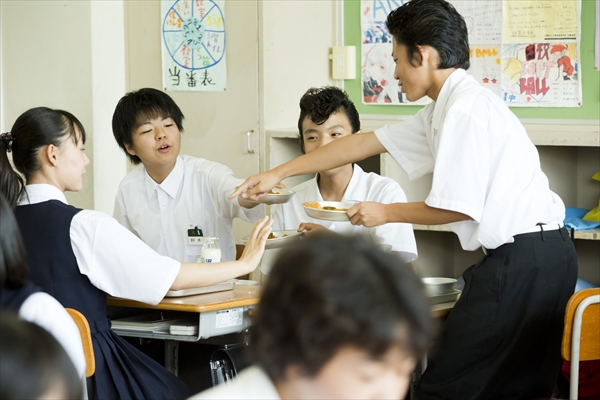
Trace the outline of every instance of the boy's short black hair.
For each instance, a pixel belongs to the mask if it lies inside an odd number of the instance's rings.
[[[132,163],[137,165],[141,162],[140,158],[129,154],[125,145],[132,145],[132,134],[137,124],[145,120],[159,118],[172,118],[179,129],[180,133],[184,131],[182,123],[184,116],[181,110],[169,95],[159,90],[151,88],[144,88],[130,92],[120,99],[115,109],[112,120],[112,127],[114,136],[118,144],[125,152]]]
[[[382,251],[367,237],[318,234],[301,240],[289,247],[277,258],[262,293],[251,335],[250,357],[276,382],[285,380],[286,367],[292,366],[299,367],[305,376],[312,377],[342,348],[353,347],[367,352],[376,359],[382,356],[394,346],[398,346],[416,359],[423,354],[428,344],[432,327],[429,306],[424,297],[421,282],[410,268],[405,265],[395,255]]]
[[[300,98],[300,114],[298,122],[299,139],[302,152],[305,152],[303,137],[302,124],[307,117],[315,123],[319,125],[323,123],[335,112],[344,112],[348,119],[352,129],[352,133],[356,133],[361,129],[359,115],[354,104],[349,98],[345,91],[333,86],[327,86],[319,88],[311,88]]]
[[[469,57],[470,53],[468,41],[468,31],[464,19],[451,4],[443,0],[411,0],[394,10],[388,15],[386,24],[390,33],[398,44],[406,46],[409,57],[411,60],[417,50],[417,46],[427,45],[433,47],[438,51],[440,59],[437,69],[460,68],[467,70],[470,65]]]

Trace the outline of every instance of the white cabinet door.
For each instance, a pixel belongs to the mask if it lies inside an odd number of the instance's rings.
[[[259,148],[258,137],[259,133],[258,54],[258,0],[244,0],[242,1],[225,1],[226,54],[227,60],[227,89],[222,92],[193,92],[169,91],[168,93],[180,107],[185,116],[183,124],[185,131],[182,136],[182,153],[207,159],[221,163],[230,167],[239,178],[245,178],[259,171]],[[127,52],[128,90],[150,87],[162,89],[161,66],[160,1],[126,1],[125,6]],[[248,234],[252,225],[236,219],[234,228],[237,244],[242,237]],[[251,130],[249,147],[254,153],[248,152],[247,133]]]

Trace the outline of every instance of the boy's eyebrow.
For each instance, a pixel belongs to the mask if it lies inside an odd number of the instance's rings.
[[[147,124],[151,124],[151,121],[149,120],[145,121],[142,121],[136,124],[133,129],[136,129],[142,126]],[[169,116],[166,116],[161,119],[161,122],[172,117]]]
[[[337,129],[344,129],[344,127],[340,125],[334,125],[329,127],[328,127],[324,130],[329,131]],[[318,134],[318,130],[314,129],[310,128],[312,129],[308,129],[302,133],[304,135],[317,132]]]

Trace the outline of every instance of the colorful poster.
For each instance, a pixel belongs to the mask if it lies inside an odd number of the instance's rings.
[[[576,42],[541,42],[543,43],[511,44],[503,45],[502,52],[502,97],[509,105],[546,106],[577,107],[581,105],[580,67]]]
[[[225,91],[227,82],[225,18],[224,5],[224,0],[162,0],[161,5],[162,65],[163,86],[165,90],[188,91]]]
[[[391,55],[392,51],[392,39],[386,27],[386,21],[388,13],[401,5],[407,0],[361,0],[361,33],[362,37],[361,52],[361,67],[363,104],[391,104],[406,105],[425,104],[431,100],[426,97],[414,102],[409,102],[401,91],[397,81],[394,77],[395,64]]]

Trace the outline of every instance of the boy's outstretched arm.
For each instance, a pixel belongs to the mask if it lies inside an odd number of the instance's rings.
[[[345,165],[352,162],[360,161],[371,156],[382,153],[386,151],[373,132],[367,132],[348,136],[328,144],[311,153],[300,156],[271,170],[251,176],[238,187],[228,198],[232,199],[240,194],[246,198],[258,199],[263,197],[281,181],[287,177],[319,172]]]

